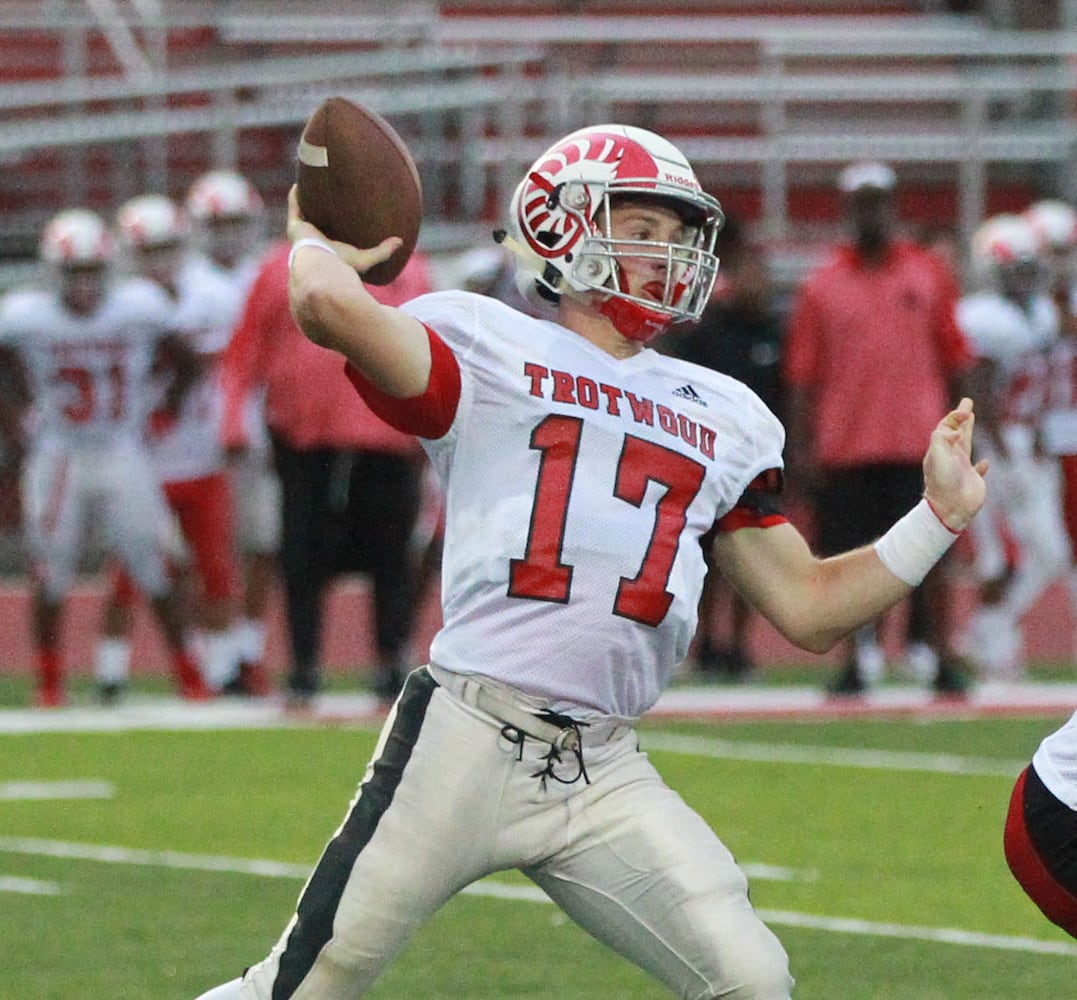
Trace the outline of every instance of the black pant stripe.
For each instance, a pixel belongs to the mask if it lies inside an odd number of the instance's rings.
[[[333,924],[342,891],[360,853],[373,836],[380,820],[391,804],[419,734],[431,696],[438,685],[424,668],[410,674],[399,699],[393,725],[382,752],[339,834],[328,844],[298,904],[295,923],[281,957],[272,992],[272,1000],[289,1000],[312,967],[319,953],[331,937]]]

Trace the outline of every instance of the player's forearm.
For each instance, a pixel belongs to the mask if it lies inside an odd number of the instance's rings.
[[[337,257],[314,248],[303,248],[295,257],[289,279],[290,302],[294,318],[306,336],[318,345],[339,352],[382,391],[399,398],[420,395],[426,388],[430,371],[430,352],[426,332],[418,321],[397,309],[378,303],[366,290],[356,272]]]
[[[791,598],[796,603],[790,610],[791,640],[802,648],[818,653],[827,652],[840,641],[860,627],[878,618],[910,593],[911,587],[888,570],[871,545],[838,556],[819,561],[816,572],[806,586]]]
[[[824,653],[858,627],[878,617],[911,592],[910,586],[888,570],[871,546],[826,559],[816,558],[795,528],[788,524],[767,528],[747,528],[717,538],[713,554],[720,569],[741,594],[793,644],[813,653]]]

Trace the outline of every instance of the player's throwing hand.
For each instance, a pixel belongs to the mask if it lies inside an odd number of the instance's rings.
[[[309,247],[319,247],[336,255],[361,275],[375,266],[389,259],[403,243],[402,239],[396,236],[388,237],[373,248],[358,248],[343,242],[332,240],[311,223],[304,219],[298,206],[297,189],[294,184],[289,192],[287,234],[295,252],[301,248],[300,244]]]

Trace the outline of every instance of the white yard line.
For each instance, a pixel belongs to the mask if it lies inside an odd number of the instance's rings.
[[[936,928],[815,915],[786,911],[760,909],[756,911],[764,923],[793,927],[869,936],[895,938],[951,944],[991,949],[1077,957],[1077,944],[1005,935],[995,935],[949,928]]]
[[[0,893],[11,893],[27,895],[58,895],[63,892],[62,887],[57,883],[25,878],[5,876],[0,876]]]
[[[248,859],[224,856],[191,854],[181,852],[144,850],[113,846],[66,842],[34,838],[0,837],[0,853],[7,853],[152,867],[252,875],[274,878],[306,878],[310,873],[312,865],[301,865],[261,859]]]
[[[163,851],[150,851],[111,846],[64,842],[33,838],[0,837],[0,852],[102,862],[251,875],[274,878],[307,879],[311,866],[267,860]],[[995,935],[950,928],[937,928],[781,911],[758,910],[761,919],[771,924],[832,932],[904,939],[1008,951],[1077,957],[1077,944],[1006,935]],[[468,894],[512,901],[550,903],[548,897],[535,886],[510,884],[487,878],[463,890]],[[30,884],[31,880],[5,880],[0,877],[0,891],[6,881]],[[36,885],[54,887],[57,893],[61,891],[55,884],[41,882]]]
[[[966,699],[939,699],[930,691],[911,686],[883,687],[856,698],[832,698],[819,688],[801,685],[783,687],[753,686],[674,687],[665,692],[648,716],[652,720],[684,718],[707,719],[765,718],[866,718],[897,715],[924,719],[991,717],[1010,714],[1028,715],[1069,714],[1077,704],[1077,683],[1030,683],[980,683]],[[211,730],[253,728],[265,729],[320,724],[379,725],[385,713],[375,697],[358,692],[320,695],[307,713],[288,712],[280,696],[247,701],[227,699],[196,705],[165,696],[135,695],[121,705],[104,708],[88,702],[57,710],[0,709],[0,736],[57,732],[119,732],[139,730]]]
[[[835,766],[879,770],[909,771],[944,774],[1016,778],[1028,761],[965,757],[957,755],[832,747],[797,744],[783,744],[737,741],[649,730],[641,733],[641,745],[643,749],[720,759]]]
[[[115,795],[115,788],[110,782],[98,780],[70,780],[68,781],[14,781],[0,784],[0,801],[80,800],[87,799],[112,799]]]

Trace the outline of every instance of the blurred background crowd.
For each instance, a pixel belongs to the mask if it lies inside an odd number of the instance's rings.
[[[823,552],[873,540],[920,495],[923,445],[940,413],[966,393],[977,400],[977,450],[991,458],[990,508],[900,612],[900,632],[864,629],[841,651],[827,685],[835,696],[856,695],[890,676],[958,697],[973,683],[1027,677],[1036,610],[1048,592],[1065,594],[1077,622],[1077,351],[1076,3],[813,2],[793,4],[695,0],[658,15],[639,2],[488,2],[306,3],[14,0],[1,12],[0,191],[0,572],[29,597],[26,619],[2,618],[30,635],[34,662],[0,666],[32,675],[38,705],[64,704],[71,674],[89,674],[101,702],[119,701],[141,668],[132,646],[138,607],[151,611],[178,694],[190,700],[283,693],[302,706],[326,684],[326,598],[338,578],[358,575],[369,583],[370,618],[343,625],[370,631],[370,663],[357,664],[364,684],[387,699],[421,657],[421,608],[437,587],[440,499],[416,442],[378,422],[351,390],[337,357],[306,342],[287,313],[284,205],[303,119],[329,93],[351,97],[389,117],[417,157],[427,209],[419,250],[400,279],[374,291],[394,303],[435,288],[462,287],[528,308],[514,284],[511,258],[492,241],[521,170],[552,138],[588,122],[617,121],[657,130],[679,144],[727,213],[714,298],[698,326],[669,333],[657,347],[747,382],[786,423],[785,509]],[[688,673],[710,680],[748,682],[772,667],[748,609],[714,577],[709,580]],[[74,587],[88,581],[98,594],[88,663],[72,655],[64,614]],[[270,656],[267,629],[279,603],[286,643]],[[1077,636],[1069,635],[1063,657],[1077,663]]]

